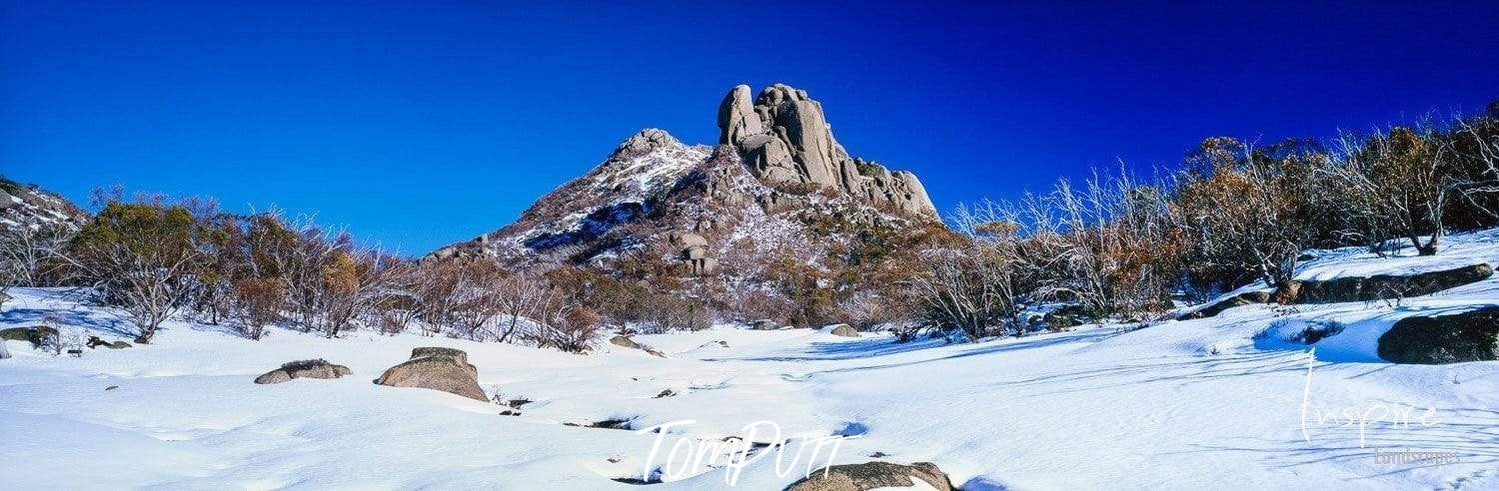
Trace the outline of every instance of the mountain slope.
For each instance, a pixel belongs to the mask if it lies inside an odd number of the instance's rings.
[[[0,176],[0,228],[23,226],[36,227],[55,225],[76,229],[90,218],[88,213],[60,195],[32,186],[24,185]]]

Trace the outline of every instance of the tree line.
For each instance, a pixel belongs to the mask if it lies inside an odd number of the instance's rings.
[[[288,218],[277,212],[240,215],[222,212],[212,200],[193,198],[171,200],[159,195],[140,195],[125,200],[118,191],[102,191],[95,198],[100,212],[79,228],[57,223],[0,229],[0,285],[82,286],[100,303],[118,308],[128,315],[136,342],[149,344],[164,323],[179,316],[214,325],[225,325],[249,339],[261,339],[273,325],[334,337],[361,327],[392,335],[412,328],[424,334],[523,344],[577,352],[585,350],[608,324],[629,325],[638,330],[665,330],[707,327],[712,315],[689,301],[628,285],[598,273],[567,268],[541,273],[507,270],[491,259],[482,257],[426,260],[404,258],[358,244],[347,231],[320,226],[310,216]]]
[[[1196,303],[1254,281],[1274,290],[1276,301],[1290,302],[1291,283],[1304,249],[1361,246],[1383,256],[1405,249],[1420,255],[1438,254],[1443,237],[1450,232],[1499,226],[1499,102],[1482,114],[1387,128],[1361,135],[1346,132],[1328,140],[1291,139],[1264,146],[1229,137],[1207,138],[1171,171],[1158,170],[1151,179],[1137,179],[1125,170],[1096,174],[1079,185],[1062,178],[1048,192],[1027,194],[1016,200],[960,206],[949,220],[969,240],[925,249],[919,273],[909,280],[920,322],[907,331],[930,330],[976,337],[1023,333],[1037,326],[1024,316],[1027,306],[1058,304],[1086,318],[1137,320],[1172,309],[1174,300]]]

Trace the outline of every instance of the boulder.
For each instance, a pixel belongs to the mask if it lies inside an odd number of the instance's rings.
[[[905,465],[877,461],[860,464],[837,465],[829,467],[826,473],[816,470],[809,476],[788,486],[787,491],[865,491],[886,488],[899,489],[917,487],[922,484],[938,491],[950,491],[954,489],[948,478],[934,463],[921,462]]]
[[[685,249],[696,247],[706,247],[708,243],[704,237],[698,234],[683,232],[677,232],[670,235],[670,239],[672,243],[678,247]]]
[[[300,378],[325,379],[335,379],[352,373],[350,369],[341,365],[332,364],[322,359],[312,359],[288,362],[284,364],[279,368],[261,375],[253,381],[257,384],[276,384]]]
[[[641,345],[635,342],[627,336],[621,335],[617,335],[610,339],[610,343],[619,346],[634,349],[638,349],[655,356],[664,358],[664,354],[647,346]]]
[[[660,148],[681,146],[681,143],[664,130],[653,128],[649,128],[640,131],[623,142],[610,154],[609,161],[626,161],[649,153]]]
[[[642,347],[626,336],[621,335],[617,335],[610,339],[610,343],[618,346],[635,349],[639,349]]]
[[[848,324],[837,324],[832,326],[831,325],[830,333],[837,336],[848,337],[860,337],[860,336],[857,330]]]
[[[477,382],[477,368],[467,362],[466,352],[457,349],[437,347],[419,347],[413,349],[410,359],[385,371],[375,383],[395,387],[413,387],[443,391],[481,401],[489,401],[488,397]]]
[[[716,271],[719,262],[714,258],[707,257],[696,259],[685,259],[680,266],[680,270],[683,275],[692,276],[698,276],[710,274]]]
[[[1474,361],[1487,361],[1499,359],[1499,307],[1488,307],[1458,314],[1428,317],[1408,317],[1399,321],[1378,339],[1377,353],[1380,358],[1394,363],[1417,364],[1441,364]]]

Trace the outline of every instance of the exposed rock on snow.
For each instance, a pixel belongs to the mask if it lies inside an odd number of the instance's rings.
[[[828,327],[827,329],[829,333],[837,336],[848,337],[858,337],[860,336],[857,330],[848,324],[837,324]]]
[[[1311,304],[1365,301],[1422,296],[1481,281],[1492,276],[1493,271],[1489,264],[1476,264],[1458,268],[1407,275],[1378,275],[1366,277],[1351,276],[1322,281],[1309,280],[1292,282],[1287,288],[1290,292],[1287,296],[1292,303]]]
[[[1408,274],[1378,274],[1370,276],[1338,276],[1326,279],[1296,279],[1278,291],[1255,290],[1236,294],[1204,307],[1189,311],[1178,316],[1179,320],[1197,319],[1214,316],[1230,308],[1246,305],[1268,303],[1272,301],[1285,304],[1320,304],[1350,302],[1362,302],[1423,296],[1486,280],[1494,274],[1491,267],[1487,262],[1449,269],[1412,272]]]
[[[413,349],[410,360],[386,370],[376,382],[377,384],[398,387],[416,387],[442,391],[486,402],[490,400],[477,382],[477,368],[467,362],[467,353],[457,349],[437,347],[419,347]]]
[[[1189,311],[1179,316],[1177,320],[1186,320],[1213,317],[1228,309],[1241,306],[1255,304],[1263,304],[1270,301],[1272,295],[1267,291],[1252,291],[1238,294],[1201,308]]]
[[[1499,307],[1488,307],[1464,313],[1432,317],[1408,317],[1399,321],[1378,339],[1378,357],[1396,363],[1425,364],[1440,364],[1479,361],[1499,360]]]
[[[332,364],[322,359],[314,359],[289,362],[276,369],[259,376],[253,381],[257,384],[276,384],[300,378],[327,379],[335,379],[352,373],[349,368],[341,365]]]
[[[638,349],[644,351],[649,354],[659,357],[664,357],[664,354],[652,348],[638,344],[629,337],[621,335],[617,335],[610,339],[610,343],[619,346],[632,349]]]
[[[810,98],[805,91],[781,84],[776,84],[763,90],[752,106],[749,99],[751,89],[743,84],[732,89],[721,104],[719,112],[720,144],[735,145],[751,172],[772,186],[811,184],[840,190],[872,204],[888,205],[907,213],[935,219],[938,214],[920,181],[910,172],[892,172],[880,164],[850,157],[847,151],[834,138],[820,103]]]
[[[610,343],[618,346],[635,349],[639,349],[642,347],[626,336],[618,335],[610,339]]]
[[[90,336],[86,346],[91,349],[102,347],[113,349],[123,349],[133,347],[130,343],[123,341],[108,342],[96,336]]]
[[[781,328],[779,323],[770,319],[761,319],[750,322],[750,327],[755,330],[776,330]]]
[[[789,486],[786,491],[864,491],[888,488],[907,488],[932,489],[940,491],[950,491],[954,489],[947,476],[934,463],[922,462],[906,465],[875,461],[861,464],[840,465],[829,467],[825,477],[823,472],[815,472],[810,476]]]
[[[48,341],[58,338],[58,331],[53,327],[39,325],[31,327],[23,327],[11,328],[0,330],[0,340],[19,341],[26,341],[31,343],[35,347],[41,346]]]

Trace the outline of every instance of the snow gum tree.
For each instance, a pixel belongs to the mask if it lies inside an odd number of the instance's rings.
[[[203,238],[203,230],[187,207],[154,203],[133,203],[111,202],[69,242],[68,258],[106,299],[128,312],[138,332],[136,343],[149,343],[162,323],[188,303],[193,285],[190,276],[202,258],[200,243]]]

